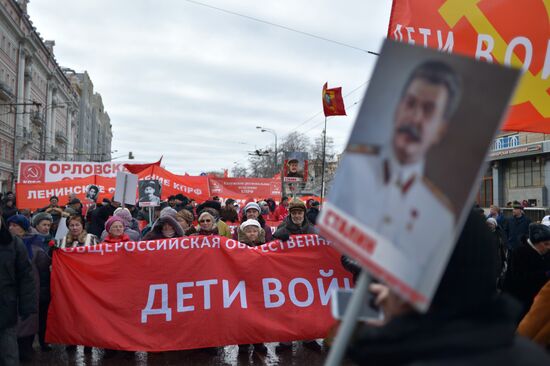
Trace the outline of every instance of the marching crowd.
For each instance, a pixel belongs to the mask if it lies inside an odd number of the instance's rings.
[[[545,357],[542,351],[516,337],[516,332],[550,349],[550,216],[545,217],[541,223],[531,223],[520,203],[514,202],[512,217],[505,218],[497,206],[491,206],[488,217],[480,207],[473,210],[463,230],[429,311],[425,314],[417,313],[382,284],[372,283],[369,288],[385,315],[385,323],[365,326],[359,329],[349,354],[360,363],[367,359],[380,364],[401,364],[430,355],[437,358],[452,349],[451,360],[474,350],[480,355],[466,360],[484,363],[500,360],[504,363],[528,352],[532,360],[538,361]],[[0,365],[13,365],[32,359],[35,335],[43,352],[51,349],[45,341],[47,315],[50,298],[50,279],[52,247],[69,247],[141,240],[151,240],[196,235],[219,235],[238,240],[250,246],[257,246],[275,239],[288,240],[291,235],[317,233],[315,226],[320,207],[318,201],[282,198],[278,205],[271,197],[258,202],[250,200],[241,206],[233,199],[222,201],[217,197],[197,204],[180,193],[148,211],[128,204],[123,208],[118,202],[105,199],[100,203],[83,203],[72,195],[64,206],[53,195],[49,205],[32,213],[27,210],[18,210],[12,192],[2,198],[0,228]],[[343,256],[343,266],[355,275],[361,270],[353,260]],[[315,348],[316,342],[305,341],[303,346]],[[265,351],[264,344],[255,344],[254,349]],[[63,227],[66,233],[61,236],[55,234]],[[289,343],[280,343],[279,348],[289,347]],[[248,345],[241,345],[240,349],[248,349]]]
[[[142,209],[132,205],[121,206],[117,201],[105,199],[100,203],[82,202],[74,195],[70,196],[64,206],[55,195],[49,198],[50,204],[32,213],[28,210],[17,210],[14,194],[9,191],[2,200],[0,226],[0,365],[13,365],[32,360],[34,339],[36,334],[42,351],[47,353],[51,348],[45,341],[46,326],[50,294],[50,279],[52,252],[54,247],[70,247],[129,241],[162,239],[198,235],[218,235],[237,240],[251,246],[257,246],[275,239],[288,240],[291,235],[317,233],[314,226],[319,210],[319,203],[312,199],[305,202],[285,197],[278,204],[271,198],[257,202],[251,200],[240,206],[234,199],[228,199],[223,202],[217,196],[200,204],[180,194],[171,197],[154,208]],[[268,222],[278,224],[277,228],[271,228]],[[256,348],[265,350],[265,346],[258,344]],[[241,345],[244,350],[249,345]]]

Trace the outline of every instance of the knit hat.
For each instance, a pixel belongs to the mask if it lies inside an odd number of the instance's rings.
[[[120,222],[125,226],[124,220],[122,217],[114,215],[107,220],[105,224],[105,230],[106,230],[108,234],[113,223],[118,222],[116,221]]]
[[[544,216],[541,222],[541,224],[548,226],[550,226],[550,215],[545,215],[547,216]]]
[[[40,213],[36,213],[32,218],[32,226],[35,227],[42,221],[46,220],[52,222],[53,224],[53,216],[48,213],[42,212],[38,212]]]
[[[127,208],[120,208],[122,207],[118,208],[114,211],[114,216],[117,216],[123,219],[125,227],[129,227],[132,221],[132,216],[130,212]]]
[[[19,226],[26,231],[28,231],[30,224],[29,220],[24,216],[20,214],[19,214],[12,216],[7,220],[7,224],[13,223]]]
[[[529,238],[532,244],[535,244],[541,242],[550,240],[550,227],[547,226],[542,224],[533,223],[529,225]]]
[[[200,212],[206,208],[212,208],[219,212],[221,209],[221,203],[217,201],[212,200],[208,200],[204,202],[197,207],[197,212]]]
[[[247,203],[243,210],[245,214],[249,209],[255,209],[259,212],[261,212],[261,209],[259,205],[255,202],[251,202]]]
[[[495,275],[497,266],[497,259],[494,254],[493,237],[483,218],[472,210],[469,215],[446,268],[432,302],[430,311],[440,311],[450,313],[464,309],[471,309],[486,303],[496,295]]]
[[[490,217],[492,218],[488,218],[486,221],[489,223],[493,224],[495,227],[499,225],[498,224],[497,222],[494,218]]]
[[[245,228],[250,226],[254,226],[258,228],[262,228],[261,227],[260,223],[256,220],[252,219],[249,219],[245,221],[240,225],[240,229],[244,231]]]
[[[289,206],[288,211],[291,212],[294,210],[303,210],[305,213],[306,209],[305,203],[298,199],[293,199],[289,204]]]
[[[166,207],[162,209],[160,213],[160,217],[168,216],[175,217],[177,213],[178,212],[174,209],[170,207]]]
[[[191,225],[194,220],[194,218],[193,214],[189,211],[185,209],[183,209],[176,214],[176,216],[183,218],[187,223]]]

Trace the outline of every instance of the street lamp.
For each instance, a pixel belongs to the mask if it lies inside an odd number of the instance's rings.
[[[275,139],[275,147],[274,166],[274,171],[273,175],[275,175],[277,171],[277,157],[278,153],[277,142],[277,135],[274,129],[265,128],[261,126],[258,126],[255,128],[260,129],[261,132],[267,132],[273,134],[273,135]]]

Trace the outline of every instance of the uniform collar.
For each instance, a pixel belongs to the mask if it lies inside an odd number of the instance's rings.
[[[409,189],[413,182],[423,176],[424,166],[424,161],[423,159],[416,163],[403,165],[395,158],[394,154],[390,152],[385,156],[384,163],[384,180],[385,184],[396,184],[401,187],[404,193]]]

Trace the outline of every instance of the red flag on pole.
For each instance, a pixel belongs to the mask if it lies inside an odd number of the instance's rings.
[[[162,160],[162,156],[157,162],[146,164],[124,164],[124,166],[130,173],[135,174],[139,173],[140,172],[153,166],[160,166]]]
[[[323,87],[322,96],[323,109],[325,116],[346,115],[346,113],[342,93],[341,87],[329,89],[327,89],[328,83],[325,83]]]

